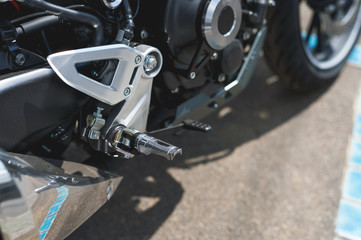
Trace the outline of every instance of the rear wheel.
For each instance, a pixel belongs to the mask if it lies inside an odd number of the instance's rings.
[[[361,26],[361,0],[327,0],[323,1],[311,0],[306,1],[298,0],[278,0],[274,8],[269,9],[268,16],[269,30],[264,49],[266,58],[270,66],[285,84],[292,89],[300,91],[314,90],[325,84],[332,82],[338,75],[342,69],[358,38]]]

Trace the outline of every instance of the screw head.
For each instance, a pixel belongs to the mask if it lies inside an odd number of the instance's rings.
[[[195,79],[196,75],[196,73],[195,72],[191,72],[189,77],[191,78],[189,79]]]
[[[24,65],[26,58],[24,54],[20,53],[16,55],[15,60],[16,65],[20,66]]]
[[[137,57],[136,55],[135,62],[137,64],[139,64],[141,62],[142,58],[139,54]]]
[[[125,87],[124,94],[126,96],[128,96],[131,92],[131,90],[128,86],[126,89]]]
[[[144,68],[146,72],[149,72],[155,69],[156,68],[158,63],[156,57],[153,55],[147,55],[144,62]]]

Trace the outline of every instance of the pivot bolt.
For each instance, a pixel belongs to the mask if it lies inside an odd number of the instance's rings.
[[[125,87],[124,94],[126,96],[128,96],[131,92],[131,90],[128,86],[126,89]]]
[[[139,54],[137,57],[136,55],[135,62],[137,64],[139,64],[141,62],[142,58]]]
[[[16,55],[15,60],[16,65],[21,66],[23,66],[25,62],[26,58],[24,54],[20,53]]]
[[[153,55],[147,55],[144,62],[144,68],[146,72],[149,72],[155,69],[158,63],[156,57]]]

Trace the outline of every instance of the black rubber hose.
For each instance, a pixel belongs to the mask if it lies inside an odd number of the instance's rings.
[[[133,30],[135,26],[134,23],[133,19],[133,15],[131,7],[128,0],[123,0],[123,4],[125,12],[126,20],[127,18],[128,28],[129,26],[131,30]]]
[[[57,5],[46,2],[42,0],[28,0],[24,2],[32,7],[36,8],[41,9],[52,14],[59,16],[63,18],[75,21],[84,23],[90,25],[94,28],[95,32],[94,37],[94,45],[98,46],[102,44],[103,40],[103,27],[99,19],[92,15],[87,13],[77,11],[72,9],[68,9]]]
[[[58,16],[50,15],[48,16],[46,16],[35,19],[24,23],[19,25],[20,26],[16,28],[17,35],[20,36],[27,34],[30,34],[36,31],[38,31],[52,25],[60,22],[60,20]]]

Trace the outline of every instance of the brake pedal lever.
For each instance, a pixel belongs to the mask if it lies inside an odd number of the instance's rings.
[[[211,125],[197,121],[191,120],[192,119],[188,119],[183,121],[182,120],[183,128],[190,130],[192,130],[204,132],[208,132],[212,130],[212,129]]]
[[[161,129],[150,132],[149,133],[149,134],[154,135],[154,134],[158,135],[169,134],[175,133],[181,130],[191,130],[195,131],[206,132],[204,133],[211,131],[212,129],[211,125],[197,121],[189,119],[183,121],[180,124],[166,128]]]

